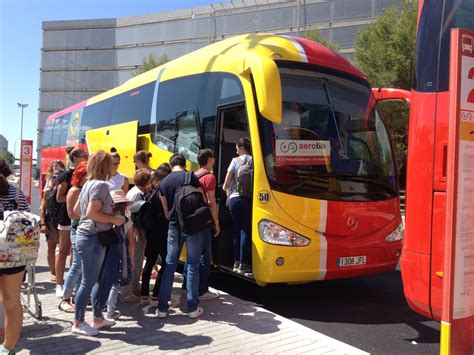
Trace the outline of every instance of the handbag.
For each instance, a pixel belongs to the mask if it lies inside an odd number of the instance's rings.
[[[98,236],[100,243],[103,247],[107,247],[111,245],[119,243],[119,238],[114,228],[113,227],[105,231],[100,231],[98,232]]]

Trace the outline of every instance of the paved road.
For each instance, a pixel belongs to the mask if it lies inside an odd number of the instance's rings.
[[[439,354],[439,323],[425,318],[410,310],[404,298],[399,270],[375,276],[343,280],[337,280],[301,285],[275,285],[261,288],[237,277],[220,273],[213,273],[211,277],[212,286],[240,298],[257,303],[269,311],[274,312],[326,335],[371,353],[378,354]],[[37,189],[33,189],[32,211],[38,210]]]
[[[237,297],[255,302],[265,309],[274,312],[326,335],[368,352],[376,354],[439,354],[439,323],[425,318],[410,310],[404,298],[400,274],[397,270],[376,276],[323,282],[300,285],[274,285],[261,288],[237,277],[215,273],[211,278],[211,285]]]

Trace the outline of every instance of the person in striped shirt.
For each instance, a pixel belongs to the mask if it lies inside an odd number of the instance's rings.
[[[4,339],[3,343],[0,347],[0,354],[15,354],[14,348],[20,336],[23,320],[23,312],[20,300],[20,290],[25,270],[25,266],[0,269],[0,293],[2,297],[3,304],[6,322],[5,323]],[[29,211],[29,206],[25,196],[22,191],[17,191],[16,187],[9,184],[7,179],[12,173],[8,163],[2,158],[0,158],[0,218],[3,219],[3,212],[13,210]]]

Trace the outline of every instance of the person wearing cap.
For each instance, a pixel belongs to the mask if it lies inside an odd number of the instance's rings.
[[[124,225],[115,227],[115,231],[120,241],[107,247],[106,255],[103,266],[103,271],[99,283],[98,299],[99,303],[99,307],[103,309],[107,306],[107,312],[105,318],[110,320],[114,320],[120,317],[121,312],[116,309],[120,284],[124,280],[128,278],[127,258],[126,249],[126,230],[130,229],[132,223],[128,219]],[[125,214],[127,207],[134,202],[127,199],[124,191],[120,189],[111,191],[110,194],[114,203],[113,216],[126,218]]]

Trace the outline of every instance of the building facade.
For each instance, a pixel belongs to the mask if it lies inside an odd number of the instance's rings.
[[[0,150],[8,150],[8,141],[4,136],[0,134]]]
[[[389,6],[400,6],[402,0],[233,0],[229,2],[212,4],[208,6],[129,17],[112,19],[57,21],[43,22],[43,32],[38,127],[38,142],[42,142],[42,134],[45,121],[50,114],[121,84],[132,76],[132,72],[140,66],[143,58],[150,54],[158,56],[165,54],[172,59],[222,39],[244,33],[267,32],[278,34],[304,35],[307,30],[317,28],[323,38],[333,41],[339,46],[341,53],[351,59],[354,54],[355,39],[359,30],[371,22]]]

